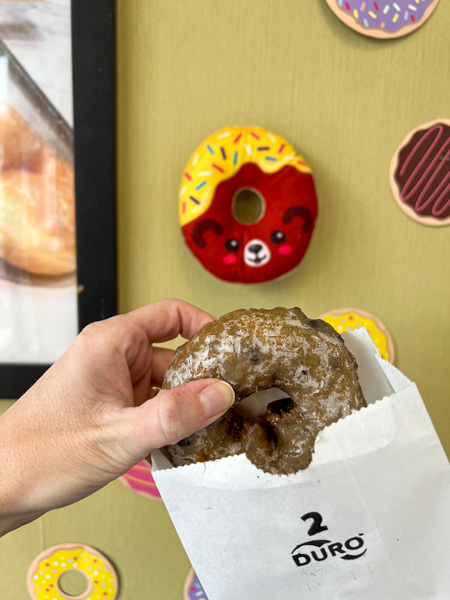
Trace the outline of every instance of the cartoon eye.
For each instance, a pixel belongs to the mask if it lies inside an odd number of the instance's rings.
[[[273,232],[270,236],[270,240],[275,244],[279,244],[283,243],[286,239],[285,235],[282,231],[278,230]]]
[[[232,238],[233,239],[228,239],[225,244],[225,247],[227,251],[232,252],[236,252],[239,248],[239,244],[237,240]]]

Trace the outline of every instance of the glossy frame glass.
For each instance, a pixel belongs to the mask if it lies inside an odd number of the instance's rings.
[[[115,45],[114,0],[73,0],[71,5],[72,19],[72,49],[75,183],[78,313],[78,330],[93,321],[103,319],[116,314],[117,306],[116,274],[115,145]],[[51,365],[45,364],[0,363],[0,398],[15,399],[24,393]]]

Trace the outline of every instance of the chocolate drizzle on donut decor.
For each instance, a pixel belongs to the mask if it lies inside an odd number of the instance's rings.
[[[394,172],[394,180],[398,188],[400,202],[405,204],[416,216],[417,221],[425,217],[424,222],[442,224],[450,220],[450,126],[442,122],[436,122],[424,129],[415,131],[408,141],[400,150],[397,155],[397,165]]]
[[[275,308],[271,310],[261,309],[238,310],[204,326],[196,336],[179,348],[166,373],[163,388],[168,389],[195,380],[206,378],[219,378],[231,384],[236,394],[236,403],[224,416],[211,425],[172,446],[167,446],[162,450],[175,467],[244,453],[256,467],[273,474],[290,474],[306,468],[310,463],[317,434],[325,427],[366,404],[359,384],[356,361],[332,326],[323,321],[308,319],[300,309]],[[244,415],[240,403],[243,399],[271,388],[278,388],[286,397],[270,401],[258,414]]]

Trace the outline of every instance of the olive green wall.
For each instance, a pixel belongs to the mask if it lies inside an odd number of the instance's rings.
[[[442,1],[426,25],[407,38],[382,42],[363,37],[344,26],[321,0],[123,0],[118,6],[117,31],[118,75],[118,183],[119,295],[121,312],[167,296],[181,297],[217,315],[241,307],[300,306],[312,318],[329,309],[351,305],[376,313],[390,329],[395,340],[398,367],[417,383],[444,446],[450,456],[450,305],[449,301],[450,227],[430,228],[414,223],[399,210],[389,190],[388,174],[391,155],[409,130],[429,120],[449,116],[450,6]],[[184,245],[177,221],[177,194],[183,168],[192,151],[209,134],[229,124],[258,124],[287,137],[313,167],[321,212],[310,247],[300,267],[281,281],[253,286],[231,285],[213,278],[194,259]],[[5,599],[26,600],[25,572],[38,551],[55,543],[77,540],[97,547],[117,565],[121,579],[123,600],[181,600],[183,584],[189,565],[161,503],[145,500],[116,481],[98,494],[74,506],[50,514],[0,541],[0,578]]]

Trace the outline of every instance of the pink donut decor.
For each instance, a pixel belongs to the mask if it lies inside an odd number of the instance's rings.
[[[121,477],[118,478],[122,483],[134,491],[143,496],[152,500],[161,500],[161,498],[151,473],[151,466],[147,461],[142,460]]]

